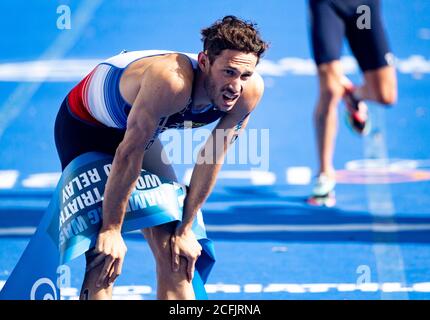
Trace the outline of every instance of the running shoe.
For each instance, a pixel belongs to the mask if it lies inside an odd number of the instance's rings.
[[[312,195],[308,198],[307,203],[311,205],[320,206],[332,207],[336,204],[335,193],[334,189],[336,184],[335,178],[331,178],[324,174],[320,174],[317,178],[315,185],[312,192]]]
[[[368,107],[366,103],[362,100],[357,99],[354,93],[356,88],[353,84],[348,78],[344,77],[342,81],[345,91],[343,98],[344,102],[346,106],[346,120],[348,126],[355,132],[363,136],[367,135],[370,131],[371,127],[370,119],[368,113]]]

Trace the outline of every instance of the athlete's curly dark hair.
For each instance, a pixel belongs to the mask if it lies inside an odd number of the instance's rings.
[[[201,31],[202,39],[204,45],[204,49],[208,55],[211,64],[222,51],[226,49],[236,50],[247,53],[254,53],[258,58],[258,62],[263,52],[268,48],[268,44],[262,40],[258,31],[255,23],[244,21],[232,15],[228,15],[221,20],[216,21],[213,25]]]

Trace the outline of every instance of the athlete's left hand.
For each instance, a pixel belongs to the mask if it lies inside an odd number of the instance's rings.
[[[180,267],[180,256],[184,257],[187,261],[187,277],[189,282],[191,282],[194,276],[195,264],[198,258],[201,254],[202,247],[197,240],[192,230],[183,228],[182,226],[178,226],[175,232],[171,238],[172,267],[174,272],[178,272]]]

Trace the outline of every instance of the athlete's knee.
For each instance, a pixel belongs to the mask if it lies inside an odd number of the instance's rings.
[[[179,271],[173,271],[172,254],[170,243],[170,237],[168,240],[164,239],[156,244],[156,248],[153,251],[156,264],[156,269],[158,278],[173,285],[180,285],[180,283],[187,280],[187,260],[180,256]]]
[[[332,68],[328,68],[324,69],[319,69],[319,88],[320,100],[327,101],[340,100],[344,93],[344,88],[342,85],[341,80],[342,74]]]
[[[314,115],[317,119],[320,118],[325,118],[330,113],[336,112],[337,107],[343,95],[344,91],[343,87],[339,85],[334,85],[328,85],[320,87],[319,99],[315,111]]]
[[[159,280],[172,286],[183,286],[187,280],[187,260],[180,256],[180,269],[174,273],[172,263],[171,238],[176,226],[177,225],[171,223],[150,228],[144,229],[143,232],[150,246],[153,253],[156,264],[157,277]]]
[[[157,264],[157,297],[160,299],[195,299],[194,291],[192,287],[192,284],[189,280],[187,274],[187,262],[185,258],[181,257],[178,271],[173,271],[171,264]]]
[[[143,232],[150,246],[153,253],[157,268],[157,272],[159,270],[164,273],[169,270],[172,270],[172,258],[171,245],[170,243],[173,230],[171,226],[165,225],[161,226],[144,229]]]
[[[184,257],[180,257],[179,270],[173,272],[172,262],[171,258],[166,257],[165,259],[161,260],[161,259],[156,261],[156,267],[157,275],[158,279],[162,279],[163,282],[167,283],[171,286],[176,287],[180,287],[186,284],[187,280],[187,261]]]
[[[336,101],[341,99],[344,93],[344,89],[340,84],[332,83],[331,84],[327,84],[322,86],[320,86],[320,98],[324,101]]]
[[[396,103],[397,99],[397,89],[395,85],[387,84],[383,85],[381,85],[375,90],[375,94],[377,102],[378,102],[385,105],[391,105]]]

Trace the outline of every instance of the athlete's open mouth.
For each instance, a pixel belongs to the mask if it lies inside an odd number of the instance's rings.
[[[238,98],[239,96],[239,94],[232,94],[228,92],[227,92],[222,95],[224,100],[227,102],[232,102]]]

